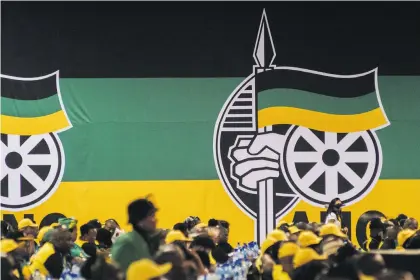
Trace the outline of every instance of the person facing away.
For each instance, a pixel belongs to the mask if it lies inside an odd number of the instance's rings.
[[[112,258],[120,267],[123,272],[127,271],[128,267],[134,262],[146,258],[151,259],[154,253],[151,242],[151,237],[156,228],[157,221],[155,216],[157,209],[152,202],[146,199],[139,199],[132,202],[128,207],[128,211],[129,223],[133,225],[133,230],[130,232],[120,236],[113,245],[111,251]]]

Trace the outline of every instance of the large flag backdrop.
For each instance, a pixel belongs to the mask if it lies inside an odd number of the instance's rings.
[[[2,4],[2,125],[2,148],[1,195],[2,217],[13,222],[27,215],[44,224],[55,215],[73,216],[84,222],[92,218],[114,218],[127,228],[126,205],[133,199],[153,193],[160,209],[158,216],[160,227],[170,227],[191,214],[205,220],[213,217],[230,221],[232,243],[262,237],[278,220],[319,221],[324,217],[323,203],[334,196],[340,196],[349,203],[344,217],[354,239],[363,243],[367,220],[374,215],[394,216],[401,213],[420,218],[416,207],[420,193],[419,137],[420,131],[420,39],[415,30],[420,21],[415,13],[418,3],[380,3],[139,3],[27,3],[10,2]],[[357,134],[344,152],[356,152],[347,165],[334,169],[340,159],[327,143],[332,139],[339,144]],[[269,148],[279,142],[286,143],[279,149],[267,149],[253,162],[246,148],[262,135],[276,136],[262,142]],[[317,152],[315,144],[325,144],[319,159],[311,160],[313,154],[302,154],[303,162],[289,162],[300,152]],[[263,163],[260,156],[270,159]],[[260,17],[264,8],[267,16]]]

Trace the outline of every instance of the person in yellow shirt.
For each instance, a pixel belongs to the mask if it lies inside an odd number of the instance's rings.
[[[49,276],[56,279],[59,279],[61,275],[66,264],[66,256],[70,251],[74,244],[72,240],[72,235],[69,231],[60,229],[54,229],[51,234],[51,238],[50,242],[45,243],[41,248],[34,256],[31,261],[28,267],[31,276],[38,270],[41,275],[45,276]]]

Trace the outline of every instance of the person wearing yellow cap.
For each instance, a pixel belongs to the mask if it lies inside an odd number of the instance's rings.
[[[172,230],[167,234],[165,239],[165,243],[168,244],[172,243],[176,241],[186,242],[190,242],[193,240],[191,239],[186,237],[181,231],[177,230]]]
[[[286,242],[281,245],[281,246],[278,251],[278,258],[279,262],[282,266],[283,270],[288,273],[291,274],[294,268],[293,265],[293,259],[296,253],[300,248],[296,243],[292,242]]]
[[[255,263],[257,269],[261,274],[264,270],[266,270],[272,266],[277,258],[277,252],[280,245],[280,242],[275,239],[272,237],[268,237],[267,239],[262,242],[260,249],[260,254]],[[274,258],[272,257],[273,253],[271,252],[275,251],[276,256]]]
[[[301,230],[295,226],[294,225],[289,227],[288,226],[289,236],[288,234],[288,239],[292,241],[297,241],[299,236],[301,232]]]
[[[27,271],[23,260],[26,253],[25,248],[25,243],[21,242],[17,243],[17,242],[11,239],[3,239],[0,244],[1,250],[2,255],[4,255],[11,266],[13,275],[19,279],[23,278],[24,274],[23,273],[24,270]],[[29,272],[28,274],[27,276],[29,276]]]
[[[409,241],[416,233],[416,231],[409,229],[404,229],[398,233],[397,239],[398,245],[396,249],[399,250],[404,250],[409,242]]]
[[[320,236],[322,237],[333,236],[339,238],[348,239],[348,236],[340,230],[340,229],[337,225],[333,223],[329,223],[322,226],[320,230]]]
[[[23,233],[24,236],[31,236],[35,238],[37,233],[38,227],[38,225],[34,223],[31,219],[25,218],[26,219],[22,219],[18,224],[18,230]]]
[[[147,259],[144,259],[139,261],[133,262],[129,267],[126,274],[126,280],[158,280],[163,279],[163,276],[167,274],[172,268],[172,264],[168,263],[160,265],[157,264],[151,260]]]
[[[300,248],[296,253],[293,260],[293,264],[295,269],[303,266],[313,261],[321,261],[326,260],[326,257],[322,255],[319,255],[316,251],[311,248]]]
[[[50,226],[46,226],[42,227],[39,231],[39,232],[37,236],[37,241],[40,246],[41,246],[46,242],[43,242],[43,239],[46,233],[50,230],[52,230],[52,227]]]
[[[316,252],[320,252],[320,243],[322,240],[322,238],[318,237],[316,234],[311,231],[302,231],[298,238],[298,244],[303,248],[311,248],[315,250]]]
[[[278,241],[288,241],[288,238],[285,232],[281,230],[275,229],[267,235],[267,238],[272,238]]]
[[[329,223],[322,226],[320,230],[320,235],[323,239],[322,246],[322,251],[325,255],[329,256],[335,254],[338,250],[339,248],[343,246],[348,237],[345,233],[343,233],[337,225],[333,223]]]

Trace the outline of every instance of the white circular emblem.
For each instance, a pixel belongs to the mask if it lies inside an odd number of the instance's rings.
[[[368,131],[349,133],[333,133],[317,131],[298,126],[293,126],[288,133],[282,158],[282,170],[290,186],[307,202],[317,206],[323,206],[338,196],[345,204],[349,205],[361,199],[374,186],[378,179],[382,164],[382,159],[379,142],[374,132]]]
[[[19,211],[31,208],[43,202],[53,194],[61,181],[64,168],[64,155],[60,139],[54,132],[49,134],[26,136],[1,134],[1,160],[2,164],[1,175],[1,208],[12,211]]]

